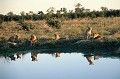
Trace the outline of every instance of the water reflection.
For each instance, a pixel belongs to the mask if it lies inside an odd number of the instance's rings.
[[[16,59],[20,59],[26,54],[24,53],[12,53],[8,54],[0,54],[0,60],[3,59],[9,61],[15,61]]]
[[[120,69],[119,67],[120,65],[120,57],[117,55],[105,55],[105,53],[98,54],[96,53],[94,54],[88,53],[74,52],[70,53],[64,52],[57,50],[59,51],[52,51],[54,52],[48,51],[45,52],[41,51],[29,51],[21,53],[22,52],[17,53],[5,54],[0,54],[0,65],[1,71],[0,69],[0,79],[90,79],[88,78],[94,79],[96,76],[97,78],[98,79],[120,79],[119,73]],[[7,63],[6,65],[6,61],[7,59]],[[1,74],[5,74],[3,75],[1,75]],[[86,75],[87,73],[87,77]]]
[[[56,58],[60,57],[60,52],[56,52]]]
[[[16,61],[16,59],[22,59],[24,55],[25,57],[25,55],[29,53],[12,53],[10,54],[0,54],[0,60],[4,58],[5,60],[10,61]],[[30,61],[38,61],[39,55],[38,57],[39,54],[46,55],[46,54],[51,55],[51,56],[56,58],[60,58],[61,56],[59,55],[63,54],[59,52],[51,53],[41,53],[35,52],[31,52],[31,56],[28,58],[32,60]],[[89,64],[90,65],[94,65],[94,60],[97,60],[102,57],[97,55],[91,54],[84,54],[83,57],[85,57],[87,60]],[[103,55],[102,55],[103,57],[105,56]],[[111,57],[110,55],[109,57]],[[62,56],[62,58],[63,58],[63,57]]]
[[[95,61],[96,60],[97,60],[101,57],[93,55],[92,55],[84,55],[85,58],[86,56],[86,58],[89,63],[89,65],[94,65],[93,57]]]
[[[17,55],[16,53],[17,59],[21,59],[22,58],[22,54],[17,53]]]
[[[84,55],[88,61],[89,63],[89,65],[94,65],[94,63],[92,59],[92,55]]]
[[[14,55],[13,53],[13,55],[9,55],[9,57],[10,59],[15,61],[16,57]]]
[[[31,51],[31,55],[32,61],[38,61],[37,54],[38,56],[38,53],[32,52]]]

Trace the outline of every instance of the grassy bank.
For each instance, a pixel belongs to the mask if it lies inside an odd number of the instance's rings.
[[[9,37],[17,34],[21,37],[20,38],[23,42],[23,44],[20,44],[16,46],[6,45],[2,45],[1,40],[0,41],[0,47],[1,51],[0,52],[8,52],[22,50],[37,49],[42,48],[46,49],[59,48],[82,48],[93,49],[104,48],[119,47],[120,45],[120,17],[102,18],[102,17],[100,18],[92,18],[94,19],[88,18],[82,18],[71,20],[64,20],[63,19],[62,24],[60,29],[53,28],[49,26],[48,25],[45,20],[37,21],[24,21],[24,23],[28,28],[29,26],[29,31],[25,30],[21,24],[19,23],[21,22],[10,21],[12,22],[4,22],[1,24],[0,25],[0,37],[5,37],[5,38],[7,41]],[[93,41],[95,42],[88,40],[81,40],[82,37],[83,39],[83,35],[87,27],[88,26],[89,26],[93,28],[93,31],[91,32],[96,32],[101,34],[101,35],[106,38],[101,41]],[[31,47],[29,43],[30,36],[31,34],[35,34],[36,35],[39,42],[34,46]],[[56,41],[54,35],[56,33],[57,33],[62,37],[66,37],[70,39],[68,40],[60,40]],[[80,43],[75,43],[78,42]]]
[[[60,29],[53,28],[49,26],[48,25],[45,20],[37,21],[25,21],[26,26],[30,28],[30,29],[31,30],[27,31],[23,29],[21,24],[18,22],[13,21],[9,22],[4,22],[1,24],[0,25],[0,37],[5,36],[7,40],[10,36],[11,36],[15,34],[19,34],[23,39],[25,38],[29,38],[31,34],[36,34],[38,38],[53,38],[54,40],[54,35],[55,33],[59,33],[62,37],[77,38],[82,37],[84,33],[88,25],[89,26],[93,28],[93,32],[97,32],[104,36],[108,36],[112,35],[116,37],[116,36],[120,36],[119,33],[120,35],[120,17],[112,17],[110,18],[92,18],[94,19],[86,18],[82,18],[70,20],[62,20],[62,24]]]

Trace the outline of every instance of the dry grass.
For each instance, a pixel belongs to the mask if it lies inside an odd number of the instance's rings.
[[[120,35],[120,17],[103,18],[99,17],[97,18],[92,19],[90,18],[82,18],[71,20],[67,20],[63,21],[63,26],[62,24],[61,29],[57,29],[49,27],[46,23],[47,22],[43,20],[41,21],[25,21],[25,23],[32,24],[34,25],[34,28],[29,31],[27,31],[23,30],[21,25],[17,22],[13,21],[9,22],[3,22],[0,26],[0,37],[4,37],[3,36],[7,38],[16,34],[18,34],[22,37],[20,38],[29,38],[31,34],[36,34],[38,38],[53,38],[54,40],[54,35],[55,33],[59,33],[62,37],[72,37],[70,38],[74,37],[75,38],[82,37],[87,27],[88,26],[93,27],[93,32],[97,32],[104,36],[111,35],[113,35],[119,37]]]

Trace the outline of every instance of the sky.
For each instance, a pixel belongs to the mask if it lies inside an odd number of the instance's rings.
[[[120,9],[120,0],[0,0],[0,14],[6,14],[11,11],[15,14],[21,14],[19,13],[23,11],[27,13],[30,11],[33,11],[34,13],[38,13],[38,11],[43,11],[45,13],[50,7],[54,7],[56,9],[54,10],[59,10],[59,9],[64,7],[68,9],[66,10],[74,10],[76,4],[79,3],[83,5],[81,6],[87,9],[96,10],[100,10],[100,7],[107,7],[109,9]]]

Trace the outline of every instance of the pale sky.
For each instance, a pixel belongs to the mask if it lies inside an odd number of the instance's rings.
[[[120,9],[120,0],[0,0],[0,14],[6,14],[11,11],[16,14],[20,14],[20,12],[25,11],[27,13],[30,11],[34,11],[32,12],[37,13],[39,11],[43,11],[44,13],[46,12],[48,8],[53,7],[57,10],[59,10],[59,9],[64,7],[68,9],[66,10],[74,10],[75,6],[74,5],[78,4],[76,3],[81,3],[83,7],[93,10],[93,9],[98,10],[100,10],[100,7],[103,6],[108,8],[109,9]]]

